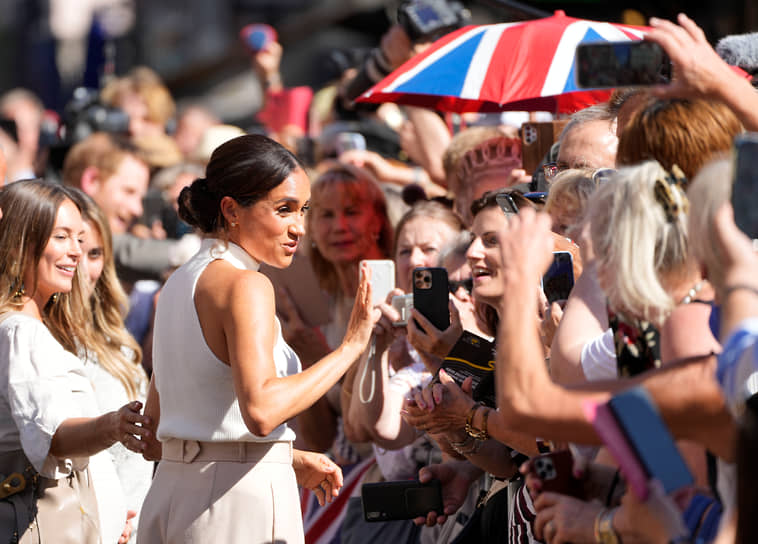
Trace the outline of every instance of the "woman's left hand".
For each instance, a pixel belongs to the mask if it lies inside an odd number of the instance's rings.
[[[475,404],[470,395],[471,387],[471,379],[465,380],[461,389],[444,370],[439,370],[440,381],[430,385],[415,394],[413,399],[406,399],[401,414],[404,420],[413,426],[423,431],[433,434],[442,434],[462,429],[465,425],[467,416],[471,409]]]
[[[300,486],[311,490],[316,496],[321,506],[328,502],[332,502],[333,498],[337,496],[343,484],[343,476],[340,467],[323,454],[300,450],[294,450],[293,459],[293,468],[295,472],[297,482]]]
[[[127,510],[127,517],[125,526],[121,536],[119,537],[118,544],[125,544],[130,540],[131,534],[133,530],[132,519],[136,517],[136,511],[132,510]]]
[[[549,492],[542,492],[534,503],[537,514],[533,527],[535,536],[548,544],[591,542],[595,542],[594,527],[595,519],[603,507],[599,502],[587,502],[565,495]]]
[[[412,309],[411,314],[413,318],[408,320],[407,329],[407,336],[410,343],[418,350],[443,358],[448,354],[460,337],[463,331],[458,310],[453,302],[449,299],[448,306],[450,317],[450,325],[445,331],[440,331],[424,316],[416,308]]]

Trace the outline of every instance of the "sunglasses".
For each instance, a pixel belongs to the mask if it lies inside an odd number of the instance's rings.
[[[460,287],[464,288],[470,295],[473,289],[473,278],[469,278],[461,280],[448,280],[448,286],[450,294],[455,294]]]

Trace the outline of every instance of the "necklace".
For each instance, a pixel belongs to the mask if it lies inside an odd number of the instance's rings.
[[[682,299],[679,304],[682,305],[691,303],[694,299],[695,295],[701,290],[706,280],[700,280],[692,287]]]

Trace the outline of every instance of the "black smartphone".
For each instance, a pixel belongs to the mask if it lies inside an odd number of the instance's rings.
[[[517,214],[518,212],[518,208],[512,196],[508,193],[498,193],[495,198],[497,203],[501,209],[506,215]]]
[[[542,289],[550,304],[555,301],[567,299],[574,285],[573,264],[573,259],[571,253],[566,251],[553,252],[553,262],[542,278]]]
[[[735,223],[745,235],[752,239],[758,239],[758,203],[756,199],[758,195],[758,158],[758,133],[753,132],[739,135],[735,138],[734,153],[734,172],[731,203],[733,207]]]
[[[620,42],[585,43],[577,45],[575,61],[577,85],[581,88],[610,88],[614,87],[655,85],[669,82],[671,78],[671,65],[670,60],[661,47],[655,43],[643,41],[626,41]]]
[[[418,267],[413,270],[413,306],[433,324],[440,331],[446,330],[450,325],[448,304],[449,298],[448,279],[446,269],[439,267]]]
[[[361,495],[364,518],[367,522],[375,522],[397,520],[407,520],[419,517],[426,517],[430,510],[442,515],[443,511],[441,484],[439,480],[432,480],[426,484],[413,480],[405,480],[363,484],[361,490]]]

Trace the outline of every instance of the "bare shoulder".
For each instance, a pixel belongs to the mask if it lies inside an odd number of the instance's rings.
[[[204,299],[219,307],[234,308],[239,306],[273,308],[274,300],[274,289],[269,279],[263,274],[257,271],[239,269],[224,261],[218,260],[209,264],[198,281],[196,296],[199,300]]]
[[[663,361],[669,361],[686,357],[707,353],[714,350],[718,351],[719,347],[718,342],[711,332],[709,325],[711,306],[703,303],[691,303],[677,306],[671,313],[661,329],[661,355]]]

